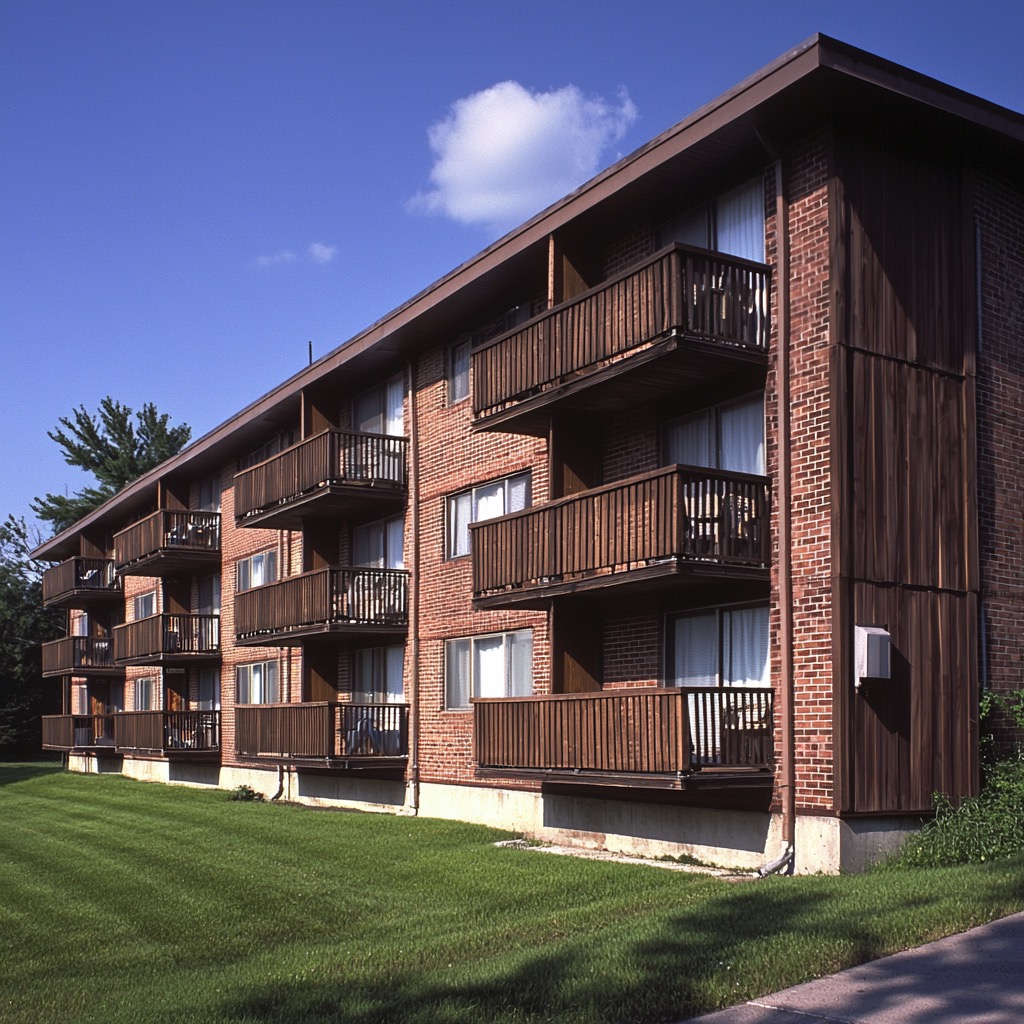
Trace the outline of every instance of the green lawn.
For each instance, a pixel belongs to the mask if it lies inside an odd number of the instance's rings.
[[[773,879],[739,884],[636,865],[579,860],[493,847],[505,834],[465,824],[229,801],[226,794],[63,772],[53,765],[0,765],[0,1019],[6,1024],[196,1022],[305,1022],[482,1021],[639,1022],[671,1020],[743,1000],[1024,908],[1024,858],[967,868],[879,873],[861,877]]]

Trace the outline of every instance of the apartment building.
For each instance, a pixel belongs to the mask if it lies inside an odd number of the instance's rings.
[[[68,609],[68,636],[44,647],[44,675],[63,688],[64,714],[43,720],[43,746],[67,752],[69,768],[204,786],[248,786],[292,801],[477,821],[548,838],[643,854],[687,854],[746,868],[787,859],[797,871],[855,870],[887,851],[930,810],[936,790],[957,799],[978,790],[978,692],[1020,687],[1024,628],[1024,388],[1024,117],[824,36],[813,37],[526,223],[360,334],[252,404],[35,552],[58,563],[44,577],[44,602]]]

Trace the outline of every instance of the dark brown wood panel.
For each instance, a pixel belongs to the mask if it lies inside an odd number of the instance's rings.
[[[974,594],[960,594],[858,583],[854,585],[854,621],[886,627],[892,635],[892,678],[887,681],[868,681],[853,696],[853,805],[850,809],[858,812],[927,811],[932,805],[933,792],[943,792],[955,798],[974,792],[976,782],[977,600]]]

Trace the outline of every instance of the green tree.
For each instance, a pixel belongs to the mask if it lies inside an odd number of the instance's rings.
[[[40,723],[39,719],[43,700],[41,682],[41,644],[63,634],[64,614],[56,609],[43,609],[41,579],[43,565],[29,557],[32,546],[24,520],[9,516],[0,527],[0,759],[36,754],[39,748]]]
[[[127,485],[181,450],[191,438],[191,428],[186,424],[170,428],[168,414],[160,414],[152,403],[148,403],[133,417],[133,410],[107,396],[102,401],[96,417],[89,413],[83,405],[74,409],[71,417],[61,417],[59,427],[47,435],[63,449],[65,461],[70,465],[85,469],[95,477],[97,486],[89,486],[72,495],[49,494],[35,500],[31,507],[40,520],[52,524],[55,533],[61,532],[88,514]]]

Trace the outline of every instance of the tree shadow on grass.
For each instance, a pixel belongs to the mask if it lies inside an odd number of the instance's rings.
[[[11,784],[26,781],[41,776],[60,773],[65,769],[59,760],[54,761],[14,762],[0,762],[0,787]]]
[[[599,932],[567,940],[511,970],[477,981],[455,980],[473,971],[473,965],[456,964],[451,982],[440,979],[437,969],[390,971],[380,981],[339,977],[323,982],[272,982],[216,1009],[220,1019],[265,1024],[357,1024],[499,1022],[640,1022],[675,1021],[747,1000],[847,965],[865,962],[893,951],[873,920],[870,905],[839,918],[828,910],[834,893],[826,884],[816,890],[779,883],[731,887],[695,904],[691,912],[675,916],[658,931],[623,947],[621,935],[602,936]],[[1016,894],[1012,878],[994,875],[987,881],[994,905],[1007,904]],[[905,900],[907,913],[939,902],[939,895]],[[773,957],[795,960],[780,969]],[[908,993],[920,981],[906,979]]]

